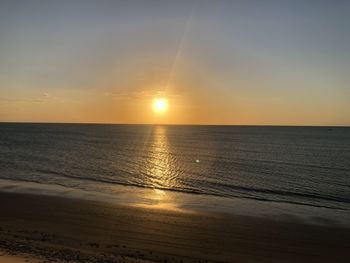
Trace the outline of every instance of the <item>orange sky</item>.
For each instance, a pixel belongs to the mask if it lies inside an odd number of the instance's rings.
[[[0,2],[0,34],[2,41],[0,48],[0,121],[106,123],[224,124],[271,125],[350,125],[350,97],[349,80],[350,57],[349,16],[342,12],[345,7],[310,1],[287,1],[282,5],[276,5],[266,1],[253,1],[255,5],[233,1],[200,1],[196,2],[158,1],[146,3],[138,1],[119,2],[99,1],[78,2],[62,1],[43,3],[39,1],[16,1]],[[160,116],[152,112],[152,100],[159,95],[169,100],[169,112]]]

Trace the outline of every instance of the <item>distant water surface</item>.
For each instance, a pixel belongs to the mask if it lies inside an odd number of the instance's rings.
[[[0,178],[21,182],[34,182],[42,184],[57,185],[89,191],[108,193],[113,192],[113,185],[133,186],[232,198],[240,198],[297,204],[335,209],[350,210],[350,128],[304,127],[224,126],[163,126],[141,125],[99,125],[57,124],[5,124],[0,124]]]

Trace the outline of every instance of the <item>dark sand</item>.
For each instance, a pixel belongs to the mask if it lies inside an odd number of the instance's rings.
[[[85,262],[349,262],[350,254],[350,230],[345,228],[309,225],[298,222],[283,222],[276,219],[270,220],[266,219],[218,214],[183,213],[174,211],[119,206],[105,203],[36,195],[0,193],[0,250],[16,253],[27,253],[47,259],[64,261]]]

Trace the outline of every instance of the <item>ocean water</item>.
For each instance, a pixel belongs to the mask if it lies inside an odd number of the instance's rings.
[[[50,186],[55,185],[79,190],[99,192],[109,194],[114,192],[116,185],[189,193],[205,196],[217,196],[235,199],[258,200],[277,203],[294,204],[340,210],[350,210],[350,128],[334,127],[282,127],[248,126],[173,126],[131,125],[91,125],[69,124],[4,124],[0,125],[0,178],[16,182],[32,182]]]

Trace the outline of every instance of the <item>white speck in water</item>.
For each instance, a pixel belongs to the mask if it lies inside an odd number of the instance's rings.
[[[196,163],[200,163],[200,160],[198,159],[196,159]]]

